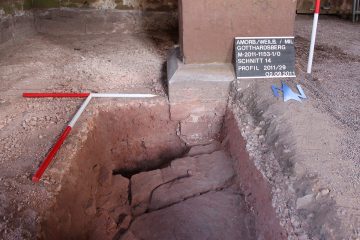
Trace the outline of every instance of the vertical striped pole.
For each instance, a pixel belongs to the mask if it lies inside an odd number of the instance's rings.
[[[320,0],[316,0],[315,7],[314,18],[312,30],[311,41],[309,57],[308,61],[307,72],[309,74],[311,74],[312,70],[313,59],[315,44],[317,29],[318,21],[320,10]]]

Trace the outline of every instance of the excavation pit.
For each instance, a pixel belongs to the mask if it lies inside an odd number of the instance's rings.
[[[208,144],[189,147],[178,137],[178,122],[170,120],[168,104],[163,100],[159,103],[139,102],[127,104],[122,107],[112,107],[97,112],[87,124],[86,140],[82,146],[76,150],[68,172],[62,181],[60,190],[53,205],[43,218],[41,234],[41,239],[197,239],[256,239],[260,235],[265,236],[270,233],[277,237],[282,235],[271,206],[271,201],[264,183],[260,182],[245,150],[245,143],[235,125],[234,118],[230,113],[225,119],[225,126],[222,132],[223,137]],[[261,192],[254,192],[254,196],[260,196],[255,205],[251,206],[245,201],[244,186],[248,189],[259,188]],[[252,182],[255,176],[255,184],[241,183],[241,181]],[[266,218],[256,209],[268,214]]]

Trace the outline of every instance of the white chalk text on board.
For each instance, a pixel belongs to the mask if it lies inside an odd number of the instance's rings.
[[[295,72],[295,60],[294,37],[256,37],[252,38],[238,37],[235,40],[235,51],[236,73],[238,79],[245,78],[269,78],[292,77],[296,77]]]

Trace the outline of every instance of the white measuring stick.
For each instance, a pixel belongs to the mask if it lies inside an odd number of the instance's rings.
[[[90,102],[92,98],[92,94],[90,94],[83,103],[79,109],[76,113],[73,118],[68,125],[69,126],[72,128],[73,128],[75,124]]]
[[[92,98],[147,98],[154,97],[157,95],[147,94],[96,94],[90,93],[88,95],[83,103],[72,119],[58,139],[57,141],[48,154],[32,178],[32,182],[39,182],[43,174],[51,163],[64,142],[72,129],[86,108],[89,104]],[[41,94],[35,93],[36,96],[32,96],[35,94],[28,94],[33,97],[39,96],[40,97],[48,96],[48,94]],[[80,94],[82,98],[85,94]],[[61,93],[62,97],[65,96]],[[65,95],[69,97],[67,93]],[[27,94],[23,95],[26,96]],[[50,95],[53,96],[53,94]]]
[[[109,93],[91,93],[92,97],[95,98],[150,98],[155,97],[158,95],[148,94],[127,94]]]
[[[127,94],[107,93],[91,93],[86,99],[81,106],[71,121],[68,125],[73,128],[75,124],[79,118],[90,102],[92,98],[148,98],[155,97],[158,95],[148,94]]]

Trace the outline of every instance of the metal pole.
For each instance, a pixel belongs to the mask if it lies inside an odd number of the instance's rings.
[[[315,10],[314,17],[313,25],[312,30],[311,41],[309,57],[308,61],[307,72],[309,74],[311,74],[312,70],[313,58],[315,45],[317,29],[318,21],[320,10],[320,0],[316,0]]]

